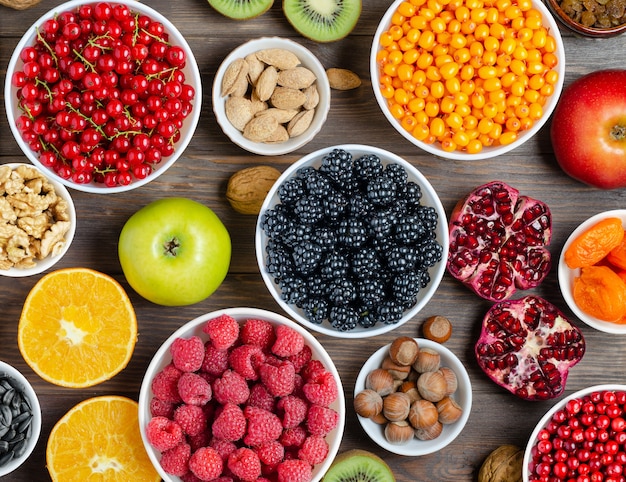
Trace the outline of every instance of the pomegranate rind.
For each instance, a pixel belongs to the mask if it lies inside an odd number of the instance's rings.
[[[527,196],[520,195],[519,191],[502,181],[492,181],[476,188],[457,203],[450,217],[449,226],[449,252],[446,269],[452,276],[463,283],[482,298],[496,302],[508,299],[518,290],[525,290],[537,287],[545,279],[552,265],[551,255],[547,247],[551,243],[552,219],[549,207],[543,202]]]
[[[537,296],[530,295],[516,300],[507,300],[494,304],[484,317],[480,336],[475,345],[475,356],[480,367],[490,379],[513,394],[525,400],[536,401],[556,398],[564,392],[570,369],[582,359],[586,348],[585,340],[580,329],[571,323],[558,308],[546,300]]]

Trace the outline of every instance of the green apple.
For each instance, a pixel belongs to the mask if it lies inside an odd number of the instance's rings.
[[[221,285],[228,271],[231,257],[231,241],[228,231],[215,213],[203,204],[187,198],[173,197],[156,200],[140,209],[128,219],[120,233],[118,251],[121,266],[128,283],[139,295],[156,304],[171,306],[180,306],[194,304],[207,298]]]

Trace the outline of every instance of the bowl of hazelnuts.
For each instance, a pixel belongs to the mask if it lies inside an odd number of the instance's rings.
[[[472,403],[471,383],[467,371],[457,356],[442,344],[429,339],[401,336],[376,351],[363,365],[355,382],[354,408],[362,427],[369,437],[381,447],[392,453],[409,456],[426,455],[440,450],[450,444],[462,431],[469,417]]]

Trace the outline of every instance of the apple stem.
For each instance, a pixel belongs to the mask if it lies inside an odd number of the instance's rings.
[[[613,126],[610,133],[611,138],[615,140],[621,140],[626,139],[626,125],[618,124],[614,126]]]
[[[177,251],[180,246],[180,244],[176,238],[172,238],[172,239],[164,244],[165,253],[173,257],[177,256]]]

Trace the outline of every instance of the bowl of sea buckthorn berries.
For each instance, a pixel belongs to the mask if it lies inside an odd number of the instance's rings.
[[[382,111],[392,125],[405,139],[431,154],[447,159],[470,160],[490,158],[506,153],[527,141],[544,125],[556,105],[563,86],[565,61],[562,39],[556,22],[542,2],[529,0],[500,0],[488,4],[480,0],[454,0],[445,4],[426,2],[420,6],[405,0],[397,0],[389,8],[381,20],[373,40],[370,63],[373,91]]]
[[[86,192],[107,193],[125,191],[142,186],[164,173],[180,156],[190,142],[200,116],[201,82],[198,67],[189,44],[172,23],[154,9],[133,0],[121,3],[97,1],[73,0],[53,8],[28,29],[17,45],[8,65],[5,87],[5,104],[8,121],[14,137],[28,159],[57,181],[69,187]]]

